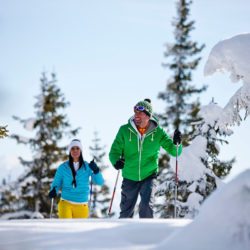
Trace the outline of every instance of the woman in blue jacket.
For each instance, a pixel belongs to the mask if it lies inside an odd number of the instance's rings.
[[[82,151],[82,146],[80,140],[75,139],[71,141],[68,149],[69,151],[69,160],[63,163],[59,166],[57,170],[53,181],[51,185],[51,189],[49,193],[50,199],[55,198],[60,189],[61,191],[61,198],[58,204],[58,212],[59,218],[88,218],[89,213],[88,202],[90,190],[89,186],[89,180],[91,176],[93,183],[99,185],[103,185],[104,182],[103,177],[99,170],[98,166],[96,164],[93,160],[89,163],[83,160]]]

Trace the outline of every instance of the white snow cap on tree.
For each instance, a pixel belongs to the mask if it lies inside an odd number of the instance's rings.
[[[180,180],[185,180],[189,182],[191,182],[195,180],[198,180],[205,174],[206,170],[203,163],[202,164],[201,158],[205,158],[206,156],[206,146],[207,142],[205,138],[201,136],[197,136],[193,141],[192,144],[185,148],[184,147],[183,153],[179,159],[179,163],[178,176]],[[170,164],[173,170],[175,169],[175,158],[171,156],[170,163]]]
[[[210,75],[218,71],[224,72],[225,71],[230,72],[230,78],[232,82],[237,82],[242,79],[243,85],[231,98],[227,104],[224,109],[225,114],[228,118],[227,123],[228,125],[232,125],[236,124],[239,125],[242,120],[240,113],[241,110],[245,110],[245,119],[248,115],[248,111],[250,106],[250,33],[235,36],[229,39],[224,40],[216,44],[211,51],[207,61],[205,65],[204,72],[204,76]]]
[[[250,34],[241,34],[228,39],[223,40],[216,44],[212,49],[205,65],[204,72],[204,76],[211,75],[217,71],[221,71],[222,72],[227,71],[231,73],[230,77],[232,82],[236,82],[241,79],[245,82],[250,83]]]
[[[225,113],[223,108],[222,108],[217,104],[212,101],[212,102],[207,105],[202,106],[199,112],[199,115],[202,119],[201,123],[203,124],[201,128],[200,128],[202,133],[206,133],[209,129],[210,127],[214,127],[214,131],[219,129],[220,134],[228,135],[232,135],[233,131],[227,127],[227,123],[228,119]],[[217,137],[216,133],[214,136]]]

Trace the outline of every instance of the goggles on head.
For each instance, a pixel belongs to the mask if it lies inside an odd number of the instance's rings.
[[[143,106],[135,106],[134,109],[134,111],[141,111],[139,112],[145,111],[145,107]]]

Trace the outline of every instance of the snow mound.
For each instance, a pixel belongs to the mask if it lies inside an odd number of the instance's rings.
[[[230,77],[233,82],[238,82],[241,78],[245,82],[250,82],[250,34],[240,34],[228,39],[223,40],[215,45],[212,49],[205,65],[204,72],[204,76],[210,75],[216,72],[216,71],[220,71],[224,72],[225,71],[230,72]]]
[[[250,169],[242,173],[236,178],[229,183],[216,190],[204,203],[198,216],[193,222],[171,237],[162,242],[156,249],[168,249],[175,250],[179,249],[192,250],[239,250],[250,250]]]

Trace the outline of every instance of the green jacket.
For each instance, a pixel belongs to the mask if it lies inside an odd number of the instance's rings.
[[[142,137],[137,130],[132,117],[126,125],[121,126],[111,147],[109,158],[113,166],[119,158],[123,155],[125,159],[125,164],[122,170],[122,177],[130,180],[139,181],[143,180],[153,174],[158,172],[158,156],[160,151],[160,147],[164,148],[170,155],[175,156],[177,150],[175,145],[172,140],[154,118],[151,118],[149,127],[146,133]],[[182,151],[182,145],[179,145],[178,150],[178,155],[180,155]]]

